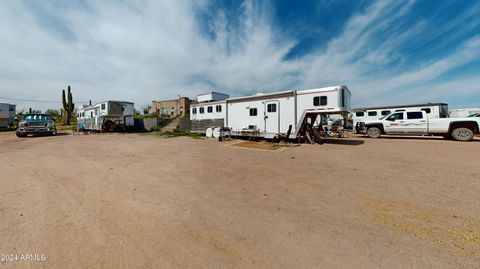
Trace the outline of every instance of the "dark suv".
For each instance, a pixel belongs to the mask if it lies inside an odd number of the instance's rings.
[[[34,135],[39,134],[56,135],[57,133],[55,123],[53,119],[50,115],[46,114],[26,114],[20,122],[18,123],[18,127],[15,134],[19,137],[25,137],[30,134]]]

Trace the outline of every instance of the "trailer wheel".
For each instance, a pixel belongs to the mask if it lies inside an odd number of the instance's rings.
[[[110,121],[105,122],[104,126],[103,131],[108,132],[110,132],[114,130],[115,129],[115,125],[114,122],[113,122],[109,120]]]
[[[371,127],[367,129],[367,136],[370,138],[376,139],[380,137],[381,135],[381,130],[377,127]]]
[[[454,140],[459,141],[471,141],[474,137],[474,132],[471,130],[467,128],[463,128],[457,128],[453,130],[451,134]]]

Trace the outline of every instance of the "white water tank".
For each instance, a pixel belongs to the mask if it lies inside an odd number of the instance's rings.
[[[220,134],[220,127],[215,127],[213,130],[213,134],[212,134],[214,138],[219,138]]]
[[[207,138],[211,138],[213,134],[213,129],[209,127],[210,128],[207,128],[205,133]]]

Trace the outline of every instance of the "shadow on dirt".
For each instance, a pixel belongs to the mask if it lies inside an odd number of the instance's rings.
[[[361,145],[365,143],[363,140],[342,139],[324,139],[321,141],[325,144],[345,145],[352,146],[357,146]]]

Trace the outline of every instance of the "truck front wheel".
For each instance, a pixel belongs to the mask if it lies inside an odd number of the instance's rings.
[[[454,140],[459,141],[471,141],[474,137],[474,132],[471,130],[467,128],[457,128],[453,130],[451,134]]]
[[[370,127],[369,129],[368,127],[367,134],[369,138],[373,138],[375,139],[380,137],[381,135],[381,130],[379,128],[375,127]]]
[[[17,131],[16,134],[17,137],[22,138],[27,136],[27,134],[23,133]]]

